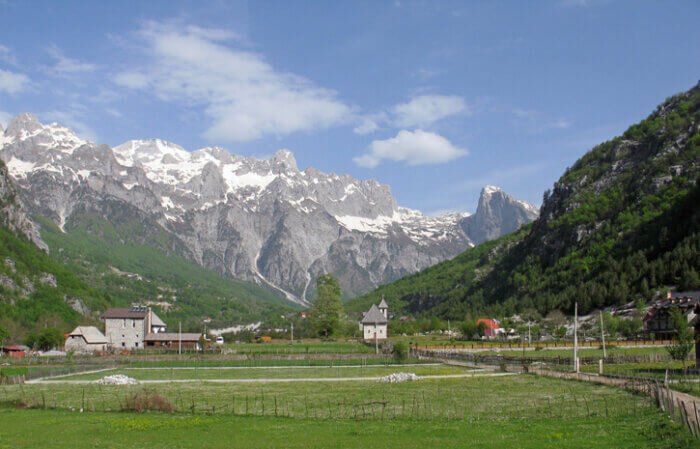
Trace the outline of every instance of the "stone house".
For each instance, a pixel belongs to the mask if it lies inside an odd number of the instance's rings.
[[[363,339],[368,340],[385,340],[388,336],[388,306],[383,297],[378,307],[375,303],[371,307],[363,316],[360,325],[363,335]]]
[[[152,311],[150,307],[133,307],[131,308],[111,308],[105,311],[101,318],[105,321],[105,333],[107,338],[113,349],[122,349],[127,350],[144,348],[147,334],[154,334],[164,332],[166,327],[164,322]]]
[[[85,352],[106,351],[109,346],[109,342],[105,336],[94,326],[78,326],[67,336],[65,344],[65,351],[73,350],[77,352]]]

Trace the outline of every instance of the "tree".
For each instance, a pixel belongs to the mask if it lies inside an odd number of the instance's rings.
[[[1,325],[0,326],[0,346],[4,346],[5,341],[9,339],[10,333],[9,335],[9,330],[5,327]]]
[[[317,279],[317,296],[309,313],[309,317],[317,334],[327,339],[339,330],[340,324],[340,315],[342,311],[341,294],[341,290],[337,279],[332,274],[325,274]]]
[[[35,349],[38,349],[43,351],[47,351],[53,348],[60,346],[64,343],[64,335],[59,329],[53,328],[47,328],[42,330],[39,334],[30,334],[26,341],[27,345]]]
[[[475,320],[467,319],[461,323],[460,328],[464,338],[468,340],[477,337],[479,333],[479,330],[477,326]]]
[[[677,340],[672,342],[666,349],[672,359],[682,361],[684,370],[685,369],[686,359],[693,347],[694,341],[694,333],[682,311],[677,306],[669,310],[669,315],[671,319],[671,323],[673,328],[676,333]]]

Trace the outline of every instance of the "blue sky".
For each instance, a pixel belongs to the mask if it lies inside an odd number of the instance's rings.
[[[481,186],[494,183],[519,198],[539,204],[543,193],[584,152],[648,115],[666,97],[694,86],[700,77],[700,3],[696,1],[638,1],[572,0],[493,2],[372,1],[140,2],[20,2],[0,0],[0,124],[23,110],[37,114],[42,121],[59,121],[91,139],[114,146],[130,139],[158,137],[194,150],[205,146],[221,146],[234,153],[265,157],[284,147],[294,152],[299,165],[390,184],[400,204],[433,214],[442,211],[474,211]]]

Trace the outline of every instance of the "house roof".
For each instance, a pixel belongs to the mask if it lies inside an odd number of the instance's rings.
[[[166,326],[166,324],[154,313],[156,312],[151,311],[151,326],[167,327]]]
[[[499,329],[498,325],[494,320],[490,319],[481,319],[477,320],[477,326],[482,322],[485,324],[488,329]]]
[[[105,336],[94,326],[77,326],[68,336],[82,336],[88,344],[105,344],[109,343]]]
[[[669,309],[672,307],[678,307],[683,310],[687,310],[691,308],[694,308],[700,304],[700,291],[691,291],[687,292],[676,292],[671,294],[671,298],[665,298],[658,301],[658,302],[651,306],[648,312],[643,319],[644,321],[654,318],[660,311]]]
[[[378,307],[380,309],[384,308],[388,309],[388,305],[385,300],[383,297]]]
[[[150,333],[145,336],[145,341],[161,342],[178,341],[180,340],[184,342],[198,341],[202,335],[198,333],[180,333],[182,334],[174,333]]]
[[[363,324],[385,324],[389,321],[387,319],[377,306],[373,304],[371,308],[365,313],[361,322]]]
[[[149,313],[149,309],[145,307],[133,307],[129,308],[111,308],[106,310],[103,314],[101,319],[121,319],[125,318],[132,319],[145,319]]]

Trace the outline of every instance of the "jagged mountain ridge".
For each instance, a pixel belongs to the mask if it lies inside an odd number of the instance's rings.
[[[305,303],[313,286],[313,279],[326,272],[337,274],[345,295],[352,296],[451,257],[474,244],[466,228],[483,238],[494,233],[479,226],[494,224],[499,213],[510,213],[507,207],[492,215],[490,220],[475,219],[466,214],[450,214],[434,218],[397,205],[389,187],[373,180],[361,181],[346,175],[327,174],[310,167],[300,172],[291,151],[281,150],[268,160],[234,155],[221,148],[206,148],[190,152],[174,144],[156,139],[130,141],[114,148],[85,141],[66,128],[54,123],[44,126],[33,115],[24,113],[13,119],[0,139],[0,155],[33,211],[50,218],[62,229],[86,211],[104,212],[103,202],[116,200],[141,211],[145,220],[151,221],[174,235],[180,244],[173,244],[172,250],[185,258],[225,276],[259,282],[282,293],[291,301]],[[535,217],[534,206],[510,199],[509,206],[524,210],[510,214],[521,218],[497,223],[499,230],[511,230]]]

